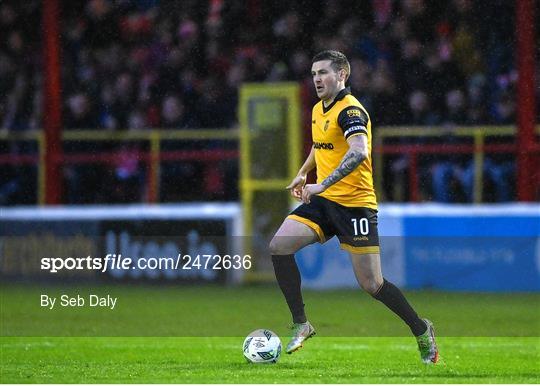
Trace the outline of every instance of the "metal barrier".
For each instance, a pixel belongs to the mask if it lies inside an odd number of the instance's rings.
[[[374,151],[375,179],[376,191],[382,192],[384,174],[383,169],[384,161],[382,157],[386,154],[406,154],[410,157],[409,172],[409,185],[410,201],[415,202],[420,201],[419,193],[418,168],[418,155],[423,154],[472,154],[474,163],[473,203],[482,202],[484,176],[483,171],[485,153],[517,153],[517,147],[516,143],[485,144],[486,137],[509,136],[515,136],[516,132],[515,126],[473,126],[469,127],[452,128],[451,135],[457,137],[468,137],[473,139],[473,144],[447,144],[443,142],[436,144],[430,144],[392,145],[384,144],[384,140],[388,138],[412,138],[439,137],[449,131],[438,127],[390,127],[380,128],[373,134],[374,142],[373,147]],[[540,145],[536,145],[534,152],[540,153]],[[536,133],[540,134],[540,126],[536,126]]]
[[[495,136],[513,136],[517,130],[512,126],[483,126],[481,127],[466,127],[453,129],[451,134],[457,137],[468,137],[473,139],[473,144],[444,144],[400,145],[384,144],[384,140],[390,138],[405,138],[439,137],[443,132],[440,128],[420,127],[384,127],[375,129],[373,139],[373,155],[375,167],[375,182],[377,190],[382,193],[384,160],[384,154],[406,154],[410,156],[409,175],[410,200],[414,202],[419,201],[418,180],[418,155],[423,154],[473,154],[475,172],[474,189],[474,202],[481,202],[482,197],[484,157],[486,153],[516,153],[517,145],[513,143],[485,144],[486,137]],[[161,146],[163,140],[216,140],[239,141],[239,133],[237,129],[200,129],[164,130],[157,129],[153,130],[132,130],[117,132],[90,130],[65,130],[62,136],[63,141],[84,141],[89,142],[112,141],[122,142],[145,141],[149,142],[149,150],[138,153],[140,160],[147,163],[149,171],[147,175],[147,202],[154,203],[158,201],[160,168],[160,161],[189,160],[207,161],[238,158],[238,150],[215,149],[200,151],[190,150],[162,151]],[[0,165],[13,165],[36,164],[38,172],[38,204],[42,205],[44,201],[45,183],[44,162],[45,144],[43,131],[24,131],[22,132],[0,132],[0,141],[35,141],[38,145],[38,153],[34,155],[20,155],[0,154]],[[65,154],[60,161],[64,164],[101,163],[113,162],[116,156],[115,152],[104,152],[97,154],[80,153],[76,154]],[[540,126],[536,126],[536,132],[540,134]],[[540,145],[534,150],[540,153]]]
[[[238,141],[240,132],[236,129],[191,129],[173,130],[153,129],[151,130],[133,130],[113,132],[101,130],[67,130],[63,132],[62,137],[63,141],[83,141],[88,142],[115,141],[119,142],[148,141],[149,145],[149,151],[138,154],[140,160],[147,163],[149,172],[147,178],[147,203],[158,203],[159,191],[160,161],[191,160],[208,161],[238,158],[238,150],[230,150],[216,149],[204,151],[183,150],[179,151],[161,151],[162,140],[223,140]],[[18,155],[0,154],[0,164],[36,164],[38,171],[38,204],[43,205],[45,200],[45,182],[44,164],[45,144],[43,131],[27,131],[23,132],[0,132],[0,141],[36,141],[38,145],[38,155]],[[65,154],[60,161],[64,164],[99,163],[108,163],[114,161],[117,153],[111,152],[104,152],[97,154],[80,153],[76,154]]]

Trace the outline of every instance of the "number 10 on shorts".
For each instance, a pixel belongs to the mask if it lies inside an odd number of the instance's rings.
[[[354,218],[350,220],[353,224],[354,230],[354,234],[355,236],[362,235],[364,236],[369,234],[369,223],[367,218],[363,218],[359,219]]]

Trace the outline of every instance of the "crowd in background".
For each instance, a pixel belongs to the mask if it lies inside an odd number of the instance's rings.
[[[158,128],[236,128],[237,91],[243,82],[299,81],[303,88],[303,103],[307,116],[315,100],[310,75],[311,57],[320,50],[331,48],[346,52],[353,70],[349,82],[354,93],[370,113],[374,128],[390,125],[411,126],[445,126],[449,144],[457,140],[451,134],[455,126],[488,124],[501,125],[514,124],[516,117],[515,89],[517,78],[514,62],[514,6],[512,1],[434,0],[335,0],[317,1],[149,0],[62,1],[61,16],[63,118],[65,130],[80,129],[124,130]],[[0,130],[19,131],[41,128],[43,115],[42,102],[41,0],[0,2],[0,52]],[[136,154],[143,144],[123,145],[117,166],[65,166],[66,202],[127,202],[144,200],[145,170],[142,162],[133,162],[128,154]],[[224,163],[216,176],[215,167],[186,162],[163,167],[162,182],[168,195],[163,201],[180,201],[194,199],[237,199],[235,164]],[[473,169],[470,156],[447,155],[422,162],[424,199],[443,201],[470,201],[472,192]],[[512,155],[499,155],[488,158],[485,164],[486,175],[493,185],[494,200],[513,200],[512,179],[515,173]],[[7,172],[0,182],[0,205],[19,202],[22,193],[31,190],[25,180],[32,172],[2,167]],[[386,169],[389,181],[407,171],[407,156],[392,157]],[[4,152],[21,153],[35,151],[30,144],[2,143]],[[177,178],[192,182],[189,190],[175,189]],[[83,194],[78,187],[82,181],[95,187],[90,194]],[[382,193],[389,199],[398,199],[389,185]],[[74,150],[98,151],[87,144]]]

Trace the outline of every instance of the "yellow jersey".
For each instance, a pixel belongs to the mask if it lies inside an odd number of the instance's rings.
[[[324,107],[323,102],[319,102],[313,107],[312,116],[312,135],[317,173],[317,183],[321,183],[326,178],[339,166],[343,157],[349,148],[347,139],[356,135],[366,135],[368,144],[368,156],[355,170],[325,190],[320,196],[347,207],[365,207],[377,210],[376,196],[373,184],[371,150],[372,146],[371,123],[368,113],[358,100],[351,93],[348,87],[339,92],[335,99],[328,107]]]

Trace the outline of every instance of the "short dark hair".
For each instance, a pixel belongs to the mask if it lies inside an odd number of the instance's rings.
[[[346,81],[349,77],[351,72],[349,62],[346,56],[342,53],[338,51],[334,50],[326,50],[318,53],[312,58],[312,63],[318,62],[316,61],[330,60],[332,68],[337,72],[343,68],[346,72]]]

